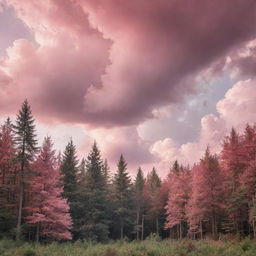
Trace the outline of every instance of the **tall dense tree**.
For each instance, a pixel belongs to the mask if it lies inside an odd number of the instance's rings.
[[[255,206],[256,184],[256,132],[256,126],[253,126],[247,125],[244,132],[242,140],[243,158],[245,166],[246,165],[245,169],[243,173],[239,178],[241,183],[242,189],[241,189],[244,193],[246,198],[245,199],[245,200],[247,204],[247,211],[249,215],[250,216],[246,216],[249,222],[248,224],[251,225],[253,232],[254,237],[256,232],[255,227],[255,211],[256,207]]]
[[[121,155],[117,166],[117,172],[115,175],[113,183],[114,187],[115,213],[118,219],[118,224],[120,228],[120,238],[123,239],[124,237],[124,229],[131,224],[131,217],[132,211],[131,210],[132,203],[132,194],[131,179],[127,171],[127,164],[123,156],[124,155]]]
[[[1,126],[0,131],[0,231],[5,232],[10,231],[13,226],[15,210],[17,205],[16,204],[16,198],[17,194],[16,187],[16,168],[15,160],[16,152],[14,142],[14,138],[12,130],[12,125],[9,118],[8,118],[5,123]]]
[[[242,139],[242,143],[241,147],[243,151],[243,159],[245,167],[245,169],[243,173],[239,178],[239,179],[245,190],[245,192],[247,196],[250,201],[253,199],[256,192],[256,186],[255,188],[256,180],[256,131],[256,127],[253,127],[249,125],[247,125]]]
[[[212,236],[216,237],[218,229],[219,219],[224,208],[223,198],[224,194],[224,190],[223,177],[220,166],[218,161],[217,156],[211,154],[208,147],[204,156],[201,160],[199,165],[194,168],[193,172],[192,189],[192,193],[191,198],[189,203],[188,214],[188,218],[191,232],[200,232],[202,238],[205,226],[210,226],[207,230],[211,230]]]
[[[83,183],[86,177],[86,162],[84,158],[83,157],[78,167],[77,177],[77,181],[79,184]]]
[[[143,193],[145,181],[142,170],[139,166],[139,169],[138,169],[135,181],[135,195],[136,213],[136,224],[135,228],[136,234],[136,239],[139,240],[140,238],[140,234],[141,228],[140,221],[142,216],[141,215],[143,212]]]
[[[177,226],[177,236],[179,233],[179,238],[182,238],[184,233],[183,228],[187,220],[186,209],[191,191],[190,186],[190,174],[188,170],[179,167],[176,161],[174,167],[175,172],[172,173],[171,181],[170,184],[168,201],[166,207],[166,221],[165,226],[167,229],[171,229]]]
[[[31,168],[31,163],[34,159],[35,154],[37,149],[37,143],[35,131],[34,117],[33,119],[31,108],[27,100],[26,99],[23,103],[18,115],[17,114],[16,123],[14,126],[15,135],[15,139],[17,154],[17,161],[19,164],[20,177],[19,194],[18,214],[17,227],[17,239],[19,239],[21,234],[21,228],[23,212],[24,202],[24,191],[28,179],[28,175],[30,175]]]
[[[63,191],[63,187],[60,180],[61,176],[58,166],[56,162],[55,152],[52,148],[52,143],[50,137],[46,137],[37,159],[33,165],[34,175],[29,182],[30,190],[32,193],[29,206],[25,207],[27,214],[26,219],[26,223],[36,227],[36,239],[38,242],[40,238],[51,238],[59,240],[70,240],[72,237],[70,232],[71,224],[71,218],[69,212],[69,207],[66,199],[62,198]]]
[[[78,162],[76,154],[76,148],[71,139],[70,141],[67,145],[63,154],[60,168],[62,175],[62,180],[64,187],[63,193],[63,197],[67,199],[70,209],[71,216],[73,221],[73,225],[72,232],[75,238],[77,237],[77,233],[79,228],[78,214],[78,183],[77,179],[78,167]]]
[[[244,231],[244,221],[246,221],[247,207],[245,201],[245,195],[243,190],[241,186],[241,181],[240,177],[242,177],[247,165],[245,161],[244,154],[244,150],[242,137],[238,134],[234,128],[232,128],[230,135],[225,137],[221,154],[221,164],[222,164],[225,177],[226,185],[227,200],[226,205],[227,216],[227,220],[224,226],[227,232],[235,232],[236,234],[243,235]]]
[[[109,174],[110,169],[107,159],[105,159],[102,167],[102,171],[106,182],[108,185],[110,181],[110,172]]]
[[[153,229],[155,234],[159,235],[159,218],[161,214],[162,209],[161,207],[160,192],[161,184],[161,180],[156,171],[155,167],[154,166],[152,170],[147,176],[147,177],[144,188],[144,195],[146,202],[147,200],[146,209],[146,213],[148,220],[149,220],[155,224],[152,225],[156,228],[154,229]]]
[[[108,211],[108,204],[107,200],[108,196],[107,191],[108,193],[107,186],[105,176],[103,172],[103,163],[101,155],[96,142],[95,142],[86,160],[86,176],[84,184],[81,190],[81,196],[83,205],[81,207],[83,214],[80,219],[80,233],[82,238],[88,238],[100,241],[104,241],[108,239],[109,231],[109,217],[107,213]]]

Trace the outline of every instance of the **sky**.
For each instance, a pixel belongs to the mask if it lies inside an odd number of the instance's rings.
[[[254,123],[256,119],[256,0],[133,0],[127,1],[113,0],[0,0],[0,121],[10,115],[15,121],[15,116],[25,98],[29,100],[36,120],[39,144],[47,134],[52,137],[57,151],[62,150],[71,138],[75,142],[80,159],[87,155],[94,140],[96,140],[104,158],[108,159],[113,172],[121,152],[127,161],[129,171],[133,176],[139,165],[148,173],[154,165],[162,177],[167,174],[172,163],[176,160],[185,165],[191,165],[199,160],[209,144],[212,152],[219,153],[222,139],[234,127],[241,132],[247,123]]]

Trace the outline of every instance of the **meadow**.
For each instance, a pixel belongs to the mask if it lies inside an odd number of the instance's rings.
[[[184,239],[180,241],[167,239],[162,241],[152,240],[125,242],[120,241],[104,244],[89,242],[83,242],[79,241],[72,243],[53,243],[46,245],[35,243],[16,242],[4,239],[5,240],[0,240],[0,255],[3,256],[256,256],[256,243],[252,240],[246,239],[239,242],[237,241],[222,241],[200,240],[196,241]]]

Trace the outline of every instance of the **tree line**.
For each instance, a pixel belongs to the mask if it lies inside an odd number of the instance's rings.
[[[230,135],[225,137],[222,143],[222,149],[219,155],[211,153],[209,147],[200,161],[191,167],[180,165],[176,160],[170,170],[168,176],[162,180],[154,167],[146,176],[139,166],[135,179],[131,178],[125,158],[122,154],[118,161],[116,170],[110,170],[107,160],[103,158],[95,141],[87,156],[79,161],[74,143],[71,139],[62,154],[56,154],[51,137],[46,137],[40,148],[37,143],[35,121],[27,99],[22,105],[13,125],[9,118],[0,127],[0,235],[20,239],[41,241],[64,240],[93,240],[103,242],[113,239],[133,239],[142,240],[149,236],[155,236],[177,238],[189,237],[194,239],[206,237],[217,238],[224,235],[248,236],[255,237],[256,231],[256,126],[247,125],[242,135],[232,129]]]

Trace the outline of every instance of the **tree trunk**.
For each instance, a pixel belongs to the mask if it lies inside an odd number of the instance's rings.
[[[144,238],[144,213],[142,216],[142,227],[141,240],[145,239]]]
[[[203,232],[202,225],[202,221],[200,221],[200,238],[203,239]]]
[[[159,236],[159,224],[158,217],[156,217],[156,235]]]
[[[39,242],[39,235],[40,227],[40,223],[37,223],[36,232],[36,242]]]
[[[137,213],[136,220],[136,239],[139,240],[139,213],[140,211],[138,206],[137,210],[136,215]]]
[[[253,220],[253,231],[254,239],[256,236],[255,224],[255,220]]]
[[[182,222],[181,220],[179,225],[180,229],[179,232],[180,236],[180,239],[182,239]]]
[[[212,237],[215,238],[215,234],[216,236],[215,231],[215,219],[213,215],[212,219],[211,223],[212,221]]]
[[[24,189],[24,185],[22,180],[20,186],[19,202],[18,215],[17,230],[16,239],[17,241],[20,240],[21,232],[21,225],[22,213],[23,203]]]
[[[123,220],[121,220],[121,240],[123,240],[123,235],[124,227]]]
[[[255,223],[255,219],[254,214],[253,212],[252,219],[252,223],[253,235],[254,239],[256,236]],[[254,212],[255,203],[255,199],[253,199],[252,202],[252,208]]]
[[[23,207],[24,193],[24,170],[25,162],[24,158],[25,150],[25,146],[23,145],[22,155],[21,170],[20,190],[19,199],[18,215],[17,228],[16,236],[16,240],[20,240],[21,233],[21,229],[22,211]]]
[[[5,183],[5,168],[3,168],[2,184],[4,185]]]

